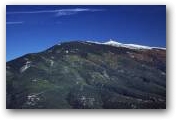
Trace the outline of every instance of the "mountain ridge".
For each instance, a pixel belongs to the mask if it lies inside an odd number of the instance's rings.
[[[159,49],[167,50],[165,49],[167,48],[161,47],[153,47],[147,46],[136,44],[126,44],[118,42],[114,40],[110,39],[110,40],[106,42],[101,42],[103,43],[99,42],[89,41],[86,42],[90,42],[98,44],[111,45],[117,47],[124,47],[134,49],[156,49],[154,48]]]
[[[114,40],[110,39],[109,41],[103,42],[99,42],[87,40],[75,40],[64,42],[60,42],[54,45],[54,46],[59,45],[61,45],[63,43],[75,42],[86,43],[103,44],[101,45],[110,45],[114,47],[124,47],[128,48],[135,49],[136,46],[137,48],[136,49],[141,46],[141,49],[146,49],[144,48],[149,49],[159,49],[166,50],[166,48],[164,47],[154,47],[136,44],[133,44],[129,43],[131,44],[126,44],[118,42],[116,41],[118,40]],[[19,57],[16,57],[16,58],[6,61],[7,62],[14,60],[15,59]],[[26,54],[40,53],[40,50],[39,52],[28,53]],[[53,46],[51,46],[47,48],[48,49],[52,48]],[[24,55],[20,55],[22,56],[26,55],[25,53]],[[41,51],[44,51],[46,49],[43,50]],[[131,46],[133,47],[130,47]]]

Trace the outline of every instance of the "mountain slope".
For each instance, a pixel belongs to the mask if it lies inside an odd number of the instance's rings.
[[[38,53],[28,54],[6,63],[6,71],[7,97],[6,102],[7,108],[12,109],[44,108],[92,108],[100,109],[101,108],[128,108],[132,109],[137,108],[166,108],[166,50],[156,48],[148,49],[133,49],[122,46],[115,46],[104,44],[99,44],[90,42],[76,41],[56,45],[42,52]]]

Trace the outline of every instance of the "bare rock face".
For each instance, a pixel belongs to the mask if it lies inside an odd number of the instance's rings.
[[[121,46],[113,46],[105,44],[98,44],[89,42],[75,41],[73,42],[69,42],[56,45],[42,52],[38,53],[28,54],[6,63],[6,79],[7,91],[6,98],[6,105],[8,109],[49,109],[66,109],[70,108],[83,109],[160,109],[166,109],[166,50],[157,48],[147,49],[133,49]]]

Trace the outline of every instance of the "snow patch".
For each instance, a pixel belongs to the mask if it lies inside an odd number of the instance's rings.
[[[124,47],[132,49],[152,49],[152,47],[140,45],[132,44],[124,44]]]
[[[28,69],[31,65],[31,61],[27,61],[24,66],[21,67],[20,70],[21,73]]]
[[[125,44],[115,41],[114,42],[111,38],[108,42],[101,43],[101,42],[87,41],[88,42],[97,44],[108,45],[116,47],[123,47],[131,49],[140,49],[138,50],[142,49],[146,49],[148,50],[155,49],[159,49],[166,50],[166,48],[158,47],[151,47],[142,45],[134,44]]]
[[[64,52],[69,53],[69,51],[67,50]]]
[[[151,48],[158,49],[166,50],[166,48],[158,47],[153,47]]]
[[[29,95],[27,96],[27,100],[26,104],[32,106],[36,105],[37,103],[40,99],[37,95],[33,94],[34,95]]]
[[[37,79],[33,79],[32,82],[37,82]]]
[[[84,107],[85,106],[88,105],[89,106],[93,106],[95,101],[95,98],[91,97],[89,97],[81,96],[80,101]]]
[[[52,60],[50,60],[50,66],[52,67],[54,63],[54,61]]]
[[[105,70],[103,72],[103,76],[107,78],[108,79],[110,79],[109,76]]]
[[[123,47],[131,49],[152,49],[152,47],[140,45],[134,44],[125,44],[121,43],[111,40],[102,44],[109,45],[117,47]]]

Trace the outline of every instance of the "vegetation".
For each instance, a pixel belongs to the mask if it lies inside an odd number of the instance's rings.
[[[49,49],[39,53],[25,55],[12,61],[7,62],[6,68],[7,102],[7,108],[10,109],[43,109],[41,108],[54,109],[58,108],[61,109],[71,108],[82,109],[99,109],[103,108],[108,109],[115,109],[119,108],[126,109],[126,108],[133,109],[137,109],[142,108],[147,109],[151,108],[156,109],[166,108],[166,51],[157,49],[147,50],[136,50],[124,48],[84,42],[75,41],[75,42],[62,43],[61,45],[56,45]],[[24,66],[28,63],[28,67]],[[23,67],[23,71],[19,70]]]

